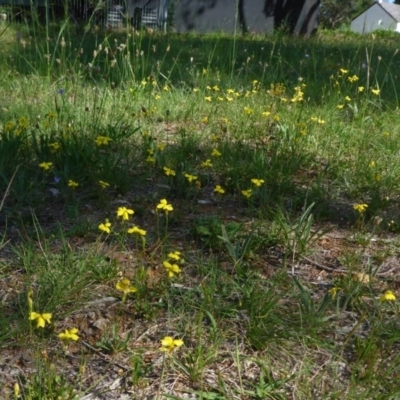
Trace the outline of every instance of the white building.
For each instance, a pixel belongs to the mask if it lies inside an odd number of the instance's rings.
[[[391,4],[391,3],[376,2],[352,20],[350,27],[352,31],[363,34],[376,30],[388,30],[400,32],[400,5]]]

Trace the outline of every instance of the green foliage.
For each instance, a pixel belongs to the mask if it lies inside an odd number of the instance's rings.
[[[286,216],[286,218],[280,213],[276,214],[276,219],[278,222],[280,227],[284,245],[287,253],[287,258],[297,259],[303,255],[306,255],[310,250],[315,242],[325,234],[327,233],[327,229],[321,229],[313,230],[313,224],[314,218],[312,212],[314,206],[313,202],[301,215],[293,224]]]
[[[23,384],[24,388],[22,392],[22,398],[28,400],[40,400],[45,398],[50,399],[55,399],[76,400],[78,396],[74,387],[70,385],[68,381],[64,375],[58,373],[54,365],[44,362],[40,364],[39,363],[37,372],[28,378],[26,384],[22,381],[19,383]]]
[[[301,323],[307,326],[312,327],[312,326],[320,328],[322,327],[323,323],[327,322],[330,318],[327,314],[327,307],[331,304],[332,296],[331,294],[327,292],[320,301],[319,303],[316,303],[309,291],[295,278],[293,278],[295,285],[299,291],[299,297],[300,313]]]
[[[325,28],[332,29],[338,28],[340,25],[347,24],[355,17],[366,9],[373,4],[373,0],[353,0],[349,1],[343,0],[322,0],[320,8],[319,19],[320,24]]]
[[[163,397],[177,398],[184,392],[196,392],[199,398],[229,398],[280,399],[294,397],[319,398],[391,398],[399,392],[397,344],[399,333],[396,283],[390,269],[398,252],[398,239],[389,233],[399,231],[398,198],[400,172],[398,127],[399,60],[396,40],[376,34],[361,37],[345,32],[322,32],[317,38],[289,38],[282,33],[270,36],[184,35],[89,29],[82,36],[68,25],[42,27],[39,20],[29,26],[10,25],[2,34],[0,93],[0,238],[0,344],[7,369],[16,350],[32,348],[40,361],[48,361],[33,379],[31,366],[18,361],[22,397],[47,398],[70,396],[71,390],[100,391],[104,370],[96,371],[97,357],[104,357],[104,366],[125,364],[118,395],[131,395],[132,385],[138,398]],[[80,340],[61,344],[59,332],[76,327]],[[52,314],[44,329],[31,320],[31,311]],[[99,314],[111,321],[111,328],[101,333],[92,322]],[[178,346],[160,354],[161,339],[178,340]],[[76,359],[83,363],[78,375],[62,373]],[[361,2],[338,3],[345,10],[361,8]],[[6,382],[0,396],[7,398],[13,382]],[[182,393],[165,394],[174,384]]]
[[[248,234],[244,240],[242,240],[236,244],[233,244],[225,226],[221,225],[222,232],[222,236],[218,236],[224,243],[231,259],[233,263],[235,269],[238,269],[243,260],[246,256],[249,250],[249,246],[251,245],[252,235]]]
[[[258,382],[254,384],[254,389],[246,392],[250,395],[255,399],[283,400],[285,397],[281,392],[280,394],[282,388],[286,382],[281,380],[275,380],[272,376],[272,374],[267,371],[268,370],[261,365],[261,370]]]
[[[217,216],[209,216],[197,220],[193,229],[193,233],[195,237],[197,237],[208,246],[212,248],[220,248],[222,239],[223,241],[230,240],[240,231],[241,225],[234,222],[229,222],[223,228],[220,218]],[[222,238],[221,235],[221,228],[225,234]]]
[[[125,338],[121,338],[119,331],[118,325],[113,324],[109,332],[105,332],[100,341],[97,342],[96,345],[101,351],[106,353],[113,354],[124,351],[128,350],[128,344],[132,337],[132,330],[127,334]]]

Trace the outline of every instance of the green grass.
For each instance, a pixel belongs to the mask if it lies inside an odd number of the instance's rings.
[[[399,395],[399,316],[397,272],[400,218],[398,211],[400,179],[398,105],[400,57],[395,37],[377,34],[361,37],[348,34],[323,32],[310,39],[270,36],[182,35],[130,31],[77,30],[68,25],[50,25],[47,31],[36,23],[21,25],[0,23],[0,63],[0,236],[0,352],[3,368],[1,398],[44,399],[71,399],[104,392],[107,398],[183,398],[188,392],[200,399],[340,399],[396,399]],[[184,341],[171,352],[159,351],[165,336]],[[58,334],[77,327],[80,340],[63,343]],[[36,327],[41,317],[31,320],[32,311],[42,315],[45,327]]]

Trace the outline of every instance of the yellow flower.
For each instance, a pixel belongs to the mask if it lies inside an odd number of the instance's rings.
[[[195,93],[199,91],[199,88],[193,88],[193,92]]]
[[[20,392],[20,387],[18,383],[16,382],[14,385],[13,391],[14,393],[14,398],[17,398],[15,399],[19,398]]]
[[[181,271],[180,267],[176,264],[172,264],[169,262],[164,260],[163,265],[166,269],[168,273],[168,277],[171,278],[173,278],[175,274],[177,275],[181,273]]]
[[[214,187],[214,192],[215,192],[219,194],[224,194],[225,192],[225,191],[220,185],[216,185],[215,189]]]
[[[247,189],[249,190],[242,190],[241,192],[246,198],[250,198],[252,194],[252,189]]]
[[[360,93],[364,91],[364,87],[363,86],[359,86],[357,90],[358,90],[359,94]]]
[[[335,299],[337,295],[337,294],[341,289],[338,287],[332,287],[332,288],[328,290],[328,292],[332,298],[333,299]]]
[[[170,90],[168,86],[169,85],[165,85],[163,88],[164,91],[169,91]]]
[[[365,212],[368,207],[368,205],[366,204],[355,204],[354,206],[353,204],[353,209],[360,213],[360,214]]]
[[[205,124],[207,124],[209,121],[208,117],[203,117],[205,118],[202,118],[201,122]]]
[[[181,259],[180,254],[182,254],[178,251],[173,251],[175,252],[171,252],[168,254],[168,258],[178,261]]]
[[[260,187],[265,181],[262,179],[258,179],[255,178],[251,179],[251,181],[255,186]]]
[[[394,295],[392,291],[388,290],[379,298],[379,301],[383,302],[388,301],[394,301],[396,300],[396,296]]]
[[[165,167],[163,168],[166,176],[174,176],[176,175],[175,171],[167,167]]]
[[[18,121],[19,122],[19,126],[24,129],[28,128],[29,127],[29,123],[28,119],[22,116],[21,116]]]
[[[4,125],[4,129],[7,133],[8,132],[12,131],[15,128],[16,124],[14,121],[9,121]]]
[[[341,68],[340,71],[342,74],[347,74],[348,72],[349,71]]]
[[[61,146],[60,143],[56,142],[52,142],[54,143],[49,143],[48,147],[50,147],[52,152],[55,152],[60,149]]]
[[[187,178],[187,179],[190,184],[192,181],[196,181],[197,180],[197,176],[192,175],[187,173],[186,172],[184,176]]]
[[[236,91],[230,88],[228,88],[226,92],[229,94],[234,94],[235,92]]]
[[[163,198],[157,206],[157,210],[164,210],[167,215],[169,211],[173,211],[173,208],[171,204],[168,204],[167,200]]]
[[[43,162],[39,164],[39,167],[45,170],[49,170],[52,167],[53,163],[51,162]]]
[[[213,101],[212,100],[211,96],[206,96],[208,97],[204,97],[205,100],[209,102]]]
[[[77,188],[79,185],[78,183],[70,179],[69,178],[68,185],[68,186],[72,188],[73,189]]]
[[[156,100],[158,100],[162,97],[158,94],[154,94],[155,101]]]
[[[300,86],[296,86],[298,87],[295,87],[295,93],[292,99],[291,98],[291,102],[299,102],[303,101],[304,97],[304,92],[301,91],[301,87]]]
[[[221,90],[220,89],[216,84],[215,87],[214,85],[212,89],[217,92]]]
[[[108,187],[109,186],[111,185],[107,182],[100,180],[98,182],[100,186],[104,189]]]
[[[233,101],[233,98],[228,96],[226,96],[226,100],[229,102]]]
[[[130,234],[137,234],[141,236],[145,236],[146,234],[146,230],[140,229],[139,227],[135,226],[131,228],[126,231]]]
[[[37,328],[44,328],[46,323],[50,324],[51,322],[52,314],[48,313],[46,313],[40,314],[33,311],[30,314],[30,318],[28,319],[32,320],[30,321],[37,320]]]
[[[353,75],[353,76],[347,78],[349,82],[353,83],[354,82],[358,81],[359,79],[357,75]]]
[[[375,161],[371,161],[369,164],[370,169],[371,168],[375,168],[376,166],[376,162]]]
[[[77,341],[79,338],[78,333],[78,329],[76,328],[71,328],[70,330],[66,329],[65,332],[60,333],[58,336],[61,339],[66,341],[70,340]]]
[[[272,113],[268,111],[265,111],[261,113],[262,116],[267,117]]]
[[[98,229],[109,234],[110,232],[111,234],[111,228],[110,230],[111,224],[107,218],[105,221],[105,222],[98,225]]]
[[[99,136],[101,135],[97,136],[95,140],[93,141],[95,142],[97,146],[106,145],[112,140],[112,139],[106,136]]]
[[[150,163],[151,164],[155,164],[156,161],[154,157],[150,155],[146,158],[146,162]]]
[[[221,154],[217,149],[213,149],[211,155],[212,156],[217,157],[221,156]]]
[[[338,106],[337,104],[337,109],[341,110],[342,108],[343,110],[344,106],[343,104],[339,104]]]
[[[134,214],[134,212],[132,209],[128,209],[125,207],[119,207],[116,212],[117,213],[117,217],[121,217],[123,221],[124,220],[129,220],[129,216]]]
[[[378,89],[372,89],[371,92],[375,95],[379,95],[380,94],[380,90]]]
[[[57,114],[56,113],[51,111],[52,112],[50,112],[45,116],[49,119],[53,119],[57,117]]]
[[[162,143],[157,145],[157,149],[162,152],[165,149],[166,145],[165,143]]]
[[[130,280],[127,278],[123,278],[119,281],[118,281],[116,285],[116,289],[123,292],[122,301],[124,302],[126,298],[126,296],[130,293],[134,293],[138,290],[133,286],[132,287]]]
[[[211,168],[212,166],[211,160],[209,159],[205,160],[205,161],[201,163],[201,167],[206,168]]]
[[[252,109],[248,107],[244,107],[244,110],[247,115],[251,115],[253,113],[253,109]]]
[[[348,96],[346,96],[345,99],[347,101],[351,101],[351,98]]]
[[[161,346],[160,350],[163,351],[170,353],[174,351],[176,349],[184,345],[184,342],[180,339],[173,339],[173,337],[167,336],[161,340]]]

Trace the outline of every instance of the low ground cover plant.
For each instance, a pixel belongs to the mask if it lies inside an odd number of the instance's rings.
[[[388,38],[321,35],[308,39],[271,36],[178,35],[128,29],[106,33],[96,28],[76,34],[67,23],[58,27],[1,23],[0,32],[3,45],[0,55],[0,222],[1,226],[0,261],[0,339],[2,398],[44,399],[107,398],[234,399],[397,398],[399,358],[398,254],[399,144],[398,115],[399,57],[395,42]]]

